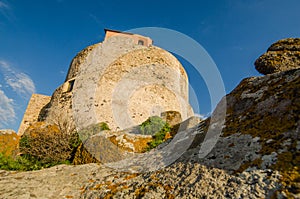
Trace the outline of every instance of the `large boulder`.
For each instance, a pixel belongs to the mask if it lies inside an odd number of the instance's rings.
[[[300,67],[300,38],[287,38],[289,39],[284,39],[280,40],[273,44],[268,48],[267,52],[260,56],[255,62],[256,69],[261,73],[266,75],[267,74],[271,74],[277,72],[293,69],[298,68]]]

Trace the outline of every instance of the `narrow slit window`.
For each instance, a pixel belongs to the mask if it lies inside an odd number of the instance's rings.
[[[75,80],[71,80],[67,83],[69,83],[68,87],[67,92],[71,92],[72,91],[74,86]]]
[[[138,45],[144,45],[144,41],[142,40],[138,40]]]

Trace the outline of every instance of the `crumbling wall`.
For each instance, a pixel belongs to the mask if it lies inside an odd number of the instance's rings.
[[[31,97],[26,110],[24,114],[23,118],[18,131],[18,135],[21,136],[28,127],[33,123],[37,122],[41,109],[45,106],[50,102],[51,97],[49,96],[38,94],[33,94]]]

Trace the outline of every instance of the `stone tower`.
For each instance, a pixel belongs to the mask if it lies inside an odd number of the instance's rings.
[[[106,122],[112,130],[116,130],[128,128],[139,124],[146,120],[149,116],[158,115],[167,111],[176,111],[180,113],[183,121],[194,114],[188,100],[188,78],[184,69],[178,60],[170,53],[158,47],[152,45],[153,43],[150,38],[139,35],[123,32],[113,30],[105,29],[105,38],[103,42],[95,44],[86,48],[77,54],[71,62],[65,82],[59,87],[54,92],[49,103],[40,110],[38,120],[50,123],[56,120],[66,119],[73,122],[78,130],[95,123]],[[20,127],[19,134],[23,134],[24,130],[23,122]]]

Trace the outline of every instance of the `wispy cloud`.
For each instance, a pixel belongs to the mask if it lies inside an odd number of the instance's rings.
[[[7,83],[15,92],[21,96],[25,96],[24,95],[27,97],[31,95],[31,94],[35,92],[35,86],[33,82],[28,75],[27,75],[23,73],[13,73],[9,75],[11,76],[7,76],[5,79]]]
[[[12,11],[12,7],[7,2],[2,0],[2,1],[0,0],[0,15],[3,15],[8,21],[13,22],[15,19],[15,17]]]
[[[8,4],[7,4],[2,1],[0,1],[0,9],[9,9],[10,8]]]
[[[15,92],[20,96],[26,99],[31,96],[32,93],[35,93],[35,87],[34,83],[30,77],[24,73],[20,72],[19,72],[12,67],[6,61],[0,60],[0,69],[1,69],[4,76],[4,78],[8,86],[10,86],[14,92]]]
[[[14,121],[16,117],[16,116],[13,105],[13,99],[8,98],[4,92],[5,91],[0,90],[0,129],[7,125],[9,123]]]
[[[31,94],[35,92],[35,86],[31,78],[23,72],[19,72],[18,70],[11,66],[11,64],[6,61],[0,59],[0,75],[4,77],[0,85],[0,129],[8,126],[17,120],[16,112],[20,107],[18,100],[19,97],[25,99],[23,100],[28,100]],[[12,99],[11,96],[14,96],[15,99]]]

